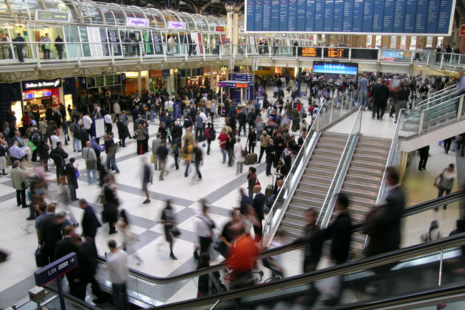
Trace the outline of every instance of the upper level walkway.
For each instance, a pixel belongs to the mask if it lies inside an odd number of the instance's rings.
[[[376,71],[392,73],[439,75],[449,75],[464,68],[465,56],[457,54],[438,53],[434,51],[419,51],[384,49],[279,46],[231,45],[212,45],[198,44],[132,43],[117,42],[113,43],[74,43],[70,42],[54,43],[56,47],[62,45],[62,59],[43,60],[42,42],[7,42],[3,48],[13,52],[10,59],[0,59],[0,82],[12,82],[36,78],[50,79],[71,76],[83,76],[99,74],[103,72],[110,74],[119,72],[190,68],[202,66],[228,66],[230,70],[236,65],[252,65],[252,72],[262,66],[312,68],[314,61],[327,61],[339,63],[358,63],[358,71]],[[25,55],[21,62],[18,56],[18,51]]]

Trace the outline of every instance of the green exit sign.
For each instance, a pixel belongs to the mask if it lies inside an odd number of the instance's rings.
[[[38,21],[46,21],[65,22],[69,22],[70,18],[69,13],[65,12],[46,11],[44,10],[35,10],[35,20]]]

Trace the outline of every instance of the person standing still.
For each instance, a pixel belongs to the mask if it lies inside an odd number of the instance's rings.
[[[74,167],[75,160],[74,158],[70,158],[69,163],[65,165],[65,170],[67,177],[68,187],[71,201],[75,201],[79,200],[76,196],[76,191],[78,188],[78,182],[76,173],[77,169],[78,168]]]
[[[157,133],[156,138],[152,140],[152,150],[154,169],[155,171],[158,170],[158,149],[161,144],[162,140],[161,139],[161,133]]]
[[[107,258],[107,262],[106,267],[109,273],[109,278],[112,285],[113,299],[114,305],[117,310],[130,310],[128,299],[127,289],[126,284],[128,280],[128,276],[127,255],[123,250],[118,249],[115,240],[108,240],[108,247],[111,253]]]
[[[430,147],[429,145],[425,146],[425,147],[418,149],[420,157],[419,165],[418,167],[419,171],[426,170],[426,164],[428,159]]]
[[[242,151],[243,153],[243,148],[241,143],[241,139],[238,137],[235,144],[234,145],[234,155],[236,163],[236,175],[243,172],[244,158]]]
[[[11,178],[13,187],[16,190],[17,206],[22,206],[22,208],[26,208],[28,207],[26,203],[26,192],[25,192],[28,186],[28,183],[23,171],[20,167],[20,162],[16,160],[16,161],[13,162],[13,168],[11,171]]]
[[[367,95],[368,91],[367,87],[369,83],[367,79],[366,80],[366,75],[364,72],[361,79],[359,79],[358,83],[359,99],[359,103],[361,107],[362,105],[364,109],[368,109],[367,106]]]

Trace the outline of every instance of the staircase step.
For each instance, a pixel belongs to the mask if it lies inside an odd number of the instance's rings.
[[[334,169],[330,169],[326,167],[322,167],[318,166],[317,167],[313,166],[315,167],[307,168],[305,169],[305,173],[308,173],[322,176],[327,177],[333,178],[335,171],[337,167],[334,167]]]
[[[323,204],[325,197],[316,195],[309,196],[305,195],[302,195],[296,192],[292,198],[291,202],[293,201],[306,204],[312,204],[319,205],[321,206]]]
[[[388,157],[388,153],[382,155],[364,154],[366,153],[357,152],[357,149],[353,156],[353,159],[358,159],[368,161],[366,162],[373,161],[378,162],[382,162],[386,163],[387,157]]]
[[[292,210],[298,212],[304,212],[310,208],[314,208],[318,213],[321,208],[322,204],[314,203],[306,204],[291,200],[291,201],[288,207],[288,210]]]
[[[350,166],[348,170],[347,174],[352,174],[363,175],[367,178],[369,178],[372,176],[377,176],[382,177],[384,173],[384,168],[379,169],[381,168],[374,169],[376,168],[370,168],[364,167],[364,168],[356,166]]]
[[[368,138],[364,136],[362,136],[357,144],[357,147],[374,147],[382,149],[388,149],[389,151],[391,144],[391,140],[385,139],[372,138]]]
[[[338,150],[328,149],[316,148],[313,153],[314,154],[319,155],[323,155],[327,154],[327,155],[340,158],[342,154],[343,150],[344,149]]]
[[[373,169],[380,169],[384,170],[385,168],[385,164],[387,163],[369,161],[358,159],[352,159],[351,163],[351,167],[354,166],[360,167],[364,168],[365,167]]]
[[[327,192],[329,188],[330,183],[324,183],[312,181],[303,180],[303,178],[299,183],[299,188],[311,190],[323,190]]]
[[[302,180],[312,182],[316,182],[329,185],[331,183],[332,179],[333,176],[318,175],[314,175],[310,173],[303,175]]]
[[[326,142],[328,141],[324,141],[322,142],[318,142],[316,148],[316,149],[320,148],[329,149],[339,150],[343,150],[345,146],[345,142],[344,144],[334,143],[331,142],[333,141]]]
[[[343,192],[351,197],[360,197],[370,199],[376,199],[378,194],[378,190],[374,190],[370,191],[370,190],[363,189],[357,188],[359,189],[349,188],[344,185],[343,186],[340,192]]]
[[[389,152],[389,149],[380,149],[376,147],[359,147],[357,146],[355,150],[355,153],[360,153],[364,154],[377,155],[383,156],[383,155],[387,157]]]
[[[347,177],[343,184],[343,188],[347,188],[356,190],[361,189],[375,191],[379,191],[379,188],[381,184],[381,181],[379,184],[375,182],[374,182],[370,179],[365,181],[359,180],[360,181],[348,180]]]
[[[307,167],[311,167],[315,162],[327,162],[334,163],[337,165],[340,160],[341,154],[342,154],[342,150],[340,155],[332,154],[317,154],[313,153]]]
[[[305,188],[297,188],[295,192],[295,196],[296,195],[299,197],[306,197],[311,198],[322,199],[324,200],[327,194],[328,190],[329,189],[324,190],[312,189],[314,190],[309,190]]]
[[[346,176],[346,180],[353,181],[364,182],[367,180],[367,176],[366,175],[353,173],[354,174],[347,174]],[[374,183],[379,182],[381,182],[382,178],[382,176],[370,176],[370,177]]]
[[[365,208],[371,208],[375,205],[376,201],[376,198],[372,199],[367,198],[353,195],[355,196],[349,196],[349,199],[351,203],[351,206],[359,206]]]
[[[297,230],[304,230],[307,224],[305,221],[298,220],[294,218],[287,217],[287,213],[286,215],[281,222],[281,226],[284,227],[289,227],[294,228]]]

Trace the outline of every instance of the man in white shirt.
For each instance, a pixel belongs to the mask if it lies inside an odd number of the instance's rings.
[[[202,118],[203,122],[203,131],[205,131],[207,118],[206,114],[205,114],[203,109],[201,109],[200,112],[200,117]]]
[[[170,98],[167,104],[168,111],[171,113],[173,112],[174,103],[171,98]]]
[[[116,310],[130,310],[127,293],[126,283],[128,279],[127,255],[124,251],[117,248],[115,240],[108,240],[108,246],[111,253],[107,259],[107,263],[106,268],[109,273],[109,277],[112,284],[113,299]]]
[[[91,136],[91,132],[92,120],[90,117],[90,113],[87,113],[86,115],[82,117],[82,120],[84,125],[84,129],[88,132],[89,136]]]
[[[114,122],[116,123],[118,121],[119,117],[121,114],[121,108],[118,102],[119,101],[115,101],[113,105],[113,111],[115,115]]]
[[[108,133],[112,132],[112,122],[110,114],[106,114],[104,117],[105,127],[106,133]]]
[[[57,135],[57,131],[54,131],[52,136],[50,137],[51,143],[51,148],[54,149],[56,148],[57,144],[58,141],[59,143],[59,137]]]

